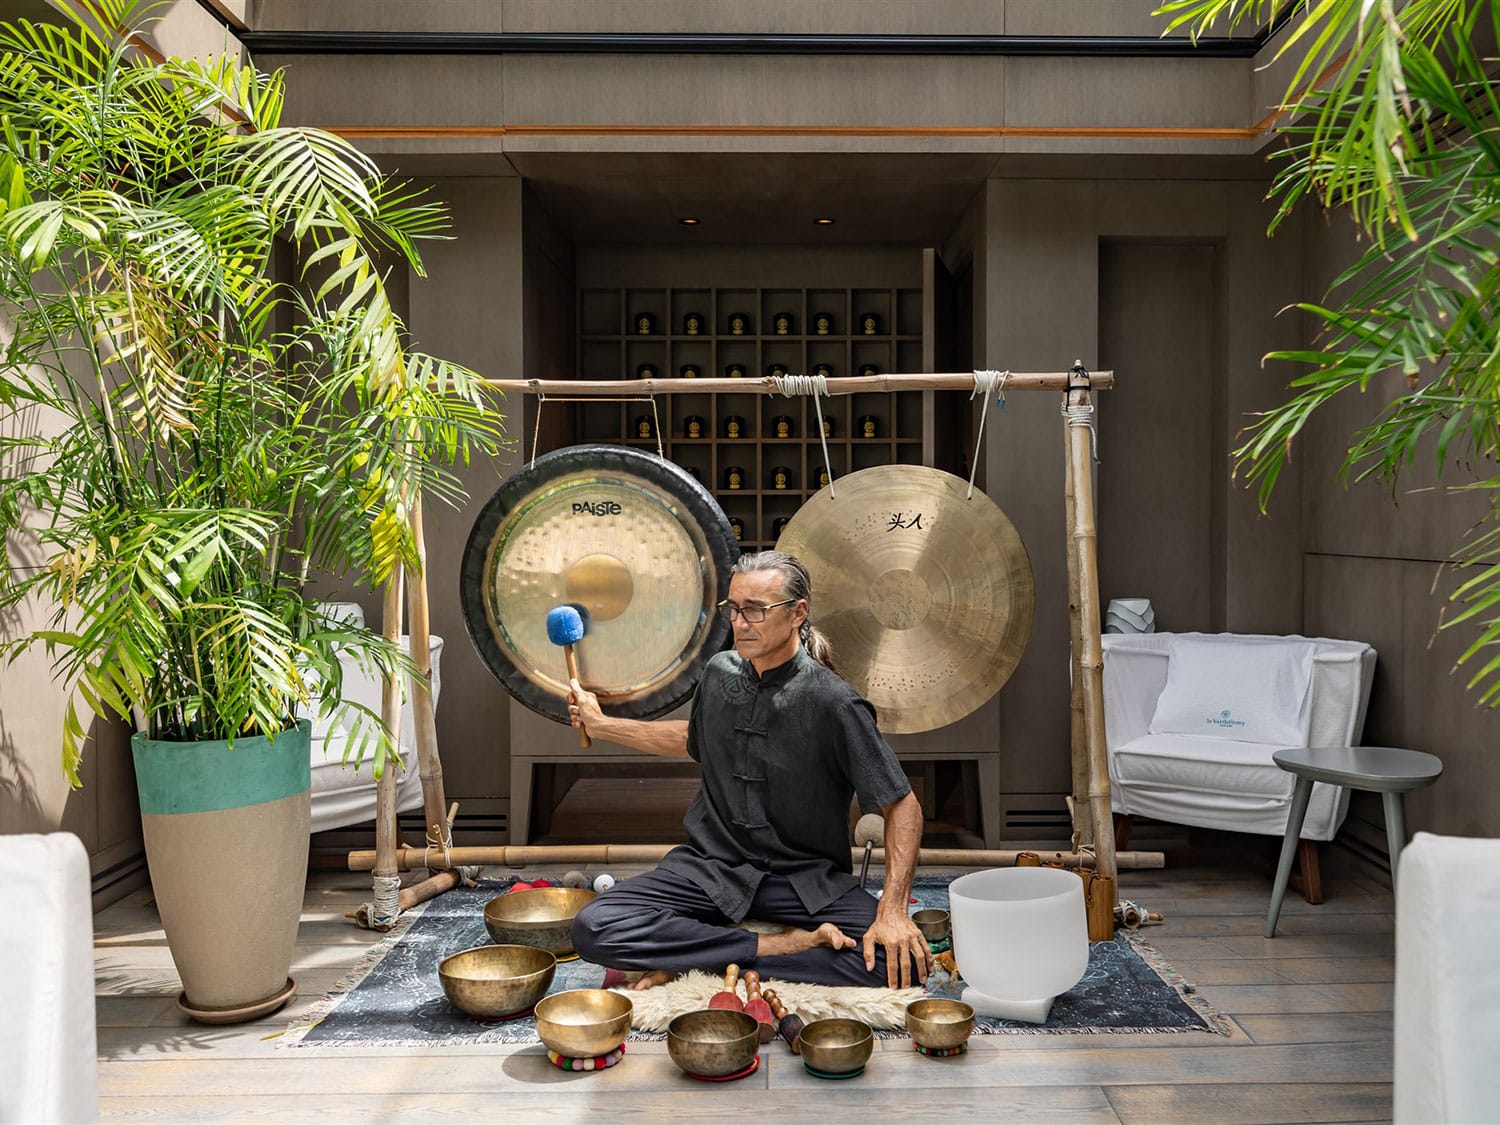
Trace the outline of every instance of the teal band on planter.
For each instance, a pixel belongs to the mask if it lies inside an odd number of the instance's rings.
[[[131,738],[141,813],[164,815],[215,811],[267,803],[300,793],[310,788],[310,760],[311,722],[303,719],[296,729],[284,731],[272,740],[262,736],[236,738],[232,744],[224,741],[180,742],[150,740],[138,733]]]

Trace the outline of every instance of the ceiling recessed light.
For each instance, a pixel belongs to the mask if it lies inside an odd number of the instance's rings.
[[[679,219],[679,222],[683,225],[698,225],[700,221],[698,218],[692,217],[684,217]]]
[[[830,217],[818,217],[813,221],[818,225],[832,225],[835,223],[835,219]]]

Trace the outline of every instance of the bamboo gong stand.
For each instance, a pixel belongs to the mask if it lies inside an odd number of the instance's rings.
[[[1114,386],[1113,372],[1088,372],[1079,360],[1066,372],[1006,373],[1004,391],[1061,391],[1066,451],[1064,488],[1072,675],[1070,715],[1072,851],[1055,853],[1052,862],[1091,868],[1114,885],[1118,868],[1162,867],[1161,852],[1115,852],[1105,739],[1093,468],[1095,438],[1092,393]],[[401,840],[396,819],[396,772],[387,768],[377,785],[376,849],[349,853],[349,869],[372,871],[376,900],[352,914],[362,924],[388,930],[401,912],[458,884],[476,864],[656,862],[670,849],[661,845],[529,846],[453,847],[451,833],[457,805],[447,809],[430,694],[429,620],[421,504],[411,504],[410,520],[421,565],[409,574],[398,568],[385,588],[383,629],[387,639],[396,644],[401,634],[403,584],[410,618],[411,656],[420,671],[412,698],[427,839],[425,848],[410,847]],[[482,380],[485,385],[500,391],[561,399],[714,392],[781,394],[775,379],[699,378],[686,387],[676,379],[606,380]],[[915,390],[975,390],[979,374],[962,372],[828,378],[819,385],[819,394]],[[929,864],[991,866],[1014,864],[1017,851],[923,848],[918,861]],[[400,737],[400,683],[386,681],[381,716],[394,741]],[[399,890],[399,872],[426,866],[434,874],[423,882]]]

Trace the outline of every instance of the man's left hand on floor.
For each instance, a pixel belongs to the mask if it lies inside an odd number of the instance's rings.
[[[931,966],[930,944],[907,915],[889,916],[880,911],[863,937],[863,951],[867,971],[874,971],[877,947],[884,947],[886,955],[887,985],[892,988],[906,988],[918,983],[925,983]]]

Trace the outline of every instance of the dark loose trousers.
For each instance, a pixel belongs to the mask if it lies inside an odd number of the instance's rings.
[[[874,973],[865,971],[862,938],[876,916],[876,899],[856,886],[812,917],[787,879],[766,874],[755,892],[748,918],[809,930],[829,921],[858,943],[854,949],[819,948],[791,955],[756,958],[758,935],[735,927],[698,883],[674,872],[659,869],[622,881],[586,906],[575,918],[571,932],[575,949],[586,960],[616,969],[682,971],[737,964],[743,969],[754,968],[766,979],[835,985],[884,986],[887,980],[884,948],[877,947]]]

